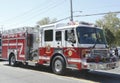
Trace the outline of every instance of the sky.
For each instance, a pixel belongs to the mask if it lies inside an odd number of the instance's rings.
[[[55,18],[58,20],[66,17],[70,16],[70,0],[0,0],[0,27],[3,27],[4,29],[8,29],[21,27],[28,26],[35,26],[38,21],[45,17],[48,17],[52,19]],[[120,0],[72,0],[73,4],[73,15],[84,15],[89,14],[104,13],[109,12],[120,11]],[[95,21],[103,18],[102,17],[105,15],[100,15],[102,16],[98,16],[80,17],[74,18],[75,21],[83,21],[93,23],[97,22]],[[62,23],[65,22],[69,22],[69,18],[68,20],[62,21]],[[82,11],[83,12],[78,12],[78,11]],[[120,17],[119,15],[118,13],[118,17]]]

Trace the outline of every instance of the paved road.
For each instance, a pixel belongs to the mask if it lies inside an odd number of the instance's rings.
[[[119,68],[114,70],[109,71],[105,72],[107,71],[100,71],[90,72],[86,74],[81,73],[77,71],[73,71],[69,70],[66,75],[67,76],[63,76],[52,74],[52,73],[48,67],[47,68],[45,67],[29,67],[31,66],[26,67],[22,66],[23,67],[14,67],[8,66],[8,62],[4,61],[0,61],[0,83],[120,83],[120,70]]]

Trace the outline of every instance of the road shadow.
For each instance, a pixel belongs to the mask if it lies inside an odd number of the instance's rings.
[[[0,59],[0,62],[5,61],[7,60]]]
[[[72,70],[68,69],[65,75],[65,76],[73,78],[82,79],[88,80],[100,83],[120,83],[120,74],[109,73],[105,72],[95,71],[91,71],[86,73],[80,72],[82,71]],[[26,69],[33,70],[37,71],[50,73],[53,74],[53,73],[50,68],[51,67],[42,66],[38,66],[34,67],[32,66],[18,65],[20,66],[15,66],[17,67]],[[10,66],[8,64],[4,64],[6,66]]]
[[[79,80],[79,78],[88,80],[100,83],[120,83],[120,75],[118,74],[111,73],[103,72],[95,71],[91,71],[87,73],[83,73],[79,71],[68,71],[71,72],[67,75],[70,77],[78,78]]]

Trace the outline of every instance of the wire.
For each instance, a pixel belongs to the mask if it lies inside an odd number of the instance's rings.
[[[120,11],[115,11],[117,12],[113,12],[101,13],[93,14],[81,15],[77,15],[73,17],[83,17],[90,16],[103,15],[111,13],[114,13],[119,14],[120,12]]]
[[[118,14],[120,13],[120,11],[117,11],[113,12],[101,13],[92,14],[80,15],[72,16],[75,17],[83,17],[92,16],[103,15],[111,13],[115,13]],[[58,20],[55,22],[54,23],[60,22],[61,21],[66,20],[70,18],[70,16],[63,18]]]
[[[29,10],[16,16],[3,21],[1,21],[2,23],[7,21],[10,22],[12,20],[14,20],[18,18],[26,16],[26,15],[31,13],[34,12],[41,10],[44,10],[45,7],[41,8],[42,7],[38,7],[47,3],[49,7],[49,5],[53,5],[53,3],[51,3],[52,1],[51,2],[50,0],[50,4],[48,4],[49,1],[47,0],[44,1],[44,2],[40,4],[33,8],[32,8]]]
[[[42,14],[44,14],[51,10],[52,9],[57,8],[55,7],[62,6],[60,5],[64,2],[63,1],[59,3],[54,5],[48,6],[48,8],[46,8],[42,11],[38,12],[36,15],[32,16],[27,19],[21,22],[23,23],[27,23],[27,22],[31,21],[31,19],[36,17]],[[16,23],[9,26],[14,26],[19,24],[20,23]],[[27,21],[26,22],[26,20],[27,20]],[[28,21],[28,20],[29,20],[30,21]]]

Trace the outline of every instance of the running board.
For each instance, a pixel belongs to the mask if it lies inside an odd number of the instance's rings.
[[[37,62],[33,61],[25,61],[29,64],[28,65],[32,66],[36,66]]]

